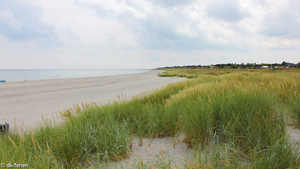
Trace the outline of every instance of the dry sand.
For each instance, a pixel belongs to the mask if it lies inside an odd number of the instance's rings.
[[[293,144],[295,144],[299,146],[300,146],[300,130],[296,128],[294,128],[290,126],[288,126],[287,129],[287,134],[288,134],[290,138],[290,142]],[[300,153],[300,147],[298,147],[297,152]]]
[[[173,168],[185,168],[186,163],[188,159],[192,158],[194,153],[192,149],[187,148],[187,144],[183,142],[184,136],[182,133],[179,137],[175,137],[155,138],[149,139],[145,138],[142,142],[142,146],[139,145],[140,141],[136,138],[133,142],[131,151],[129,151],[129,158],[118,162],[102,163],[100,164],[95,161],[94,166],[89,168],[100,168],[123,169],[127,169],[136,168],[142,162],[145,168],[156,168],[164,163],[166,168],[169,162],[172,169]]]
[[[129,153],[129,158],[118,162],[104,163],[98,165],[94,162],[95,166],[90,168],[95,168],[128,169],[136,167],[142,161],[144,165],[148,166],[148,168],[156,168],[157,164],[162,162],[163,160],[166,165],[170,161],[172,162],[171,165],[172,168],[186,168],[185,166],[188,160],[193,159],[194,152],[191,148],[187,148],[187,144],[183,142],[184,136],[182,133],[179,137],[173,137],[175,138],[167,137],[163,138],[143,139],[143,145],[139,147],[139,139],[134,139],[132,149]],[[290,138],[291,143],[299,145],[300,143],[300,130],[291,127],[287,127],[287,132]],[[300,153],[300,149],[298,146],[298,153]]]
[[[69,108],[73,107],[74,104],[81,104],[84,102],[92,102],[106,104],[110,101],[116,100],[121,93],[126,96],[122,99],[129,99],[133,96],[143,92],[155,89],[170,83],[186,79],[182,78],[166,78],[156,77],[159,71],[155,70],[151,70],[150,72],[124,75],[87,78],[63,79],[48,80],[30,81],[18,82],[0,83],[0,123],[7,122],[10,124],[10,129],[12,130],[16,128],[20,130],[21,126],[27,130],[39,126],[42,122],[42,114],[45,119],[51,120],[54,116],[57,120],[60,111]]]
[[[290,136],[291,142],[294,143],[300,143],[300,130],[298,129],[293,128],[291,127],[287,127],[287,134],[291,135]]]

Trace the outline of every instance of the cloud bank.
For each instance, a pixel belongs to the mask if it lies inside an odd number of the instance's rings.
[[[284,60],[291,62],[299,62],[300,40],[300,9],[300,1],[276,1],[264,0],[244,1],[238,0],[222,1],[206,0],[202,1],[196,0],[189,0],[185,1],[173,0],[160,1],[156,0],[68,0],[64,1],[54,0],[50,1],[28,0],[12,0],[8,1],[0,1],[0,44],[3,48],[0,52],[0,62],[6,62],[6,66],[1,68],[149,68],[172,65],[221,63],[232,62],[280,62]]]

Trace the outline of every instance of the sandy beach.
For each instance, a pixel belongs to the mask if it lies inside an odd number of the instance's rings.
[[[151,70],[150,72],[124,75],[87,78],[65,79],[29,81],[4,83],[0,84],[0,123],[7,122],[10,124],[10,129],[21,129],[21,125],[26,130],[37,127],[42,121],[42,114],[45,119],[50,120],[54,118],[58,118],[59,111],[72,107],[76,104],[82,104],[82,102],[92,102],[100,104],[106,104],[110,101],[116,100],[122,93],[125,97],[122,99],[128,99],[137,94],[158,88],[170,83],[186,79],[182,78],[164,78],[156,77],[159,71]]]

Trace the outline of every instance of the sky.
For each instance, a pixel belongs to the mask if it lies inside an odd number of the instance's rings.
[[[0,69],[145,69],[168,66],[181,65],[204,65],[222,63],[279,63],[283,61],[296,63],[300,62],[300,0],[254,0],[250,1],[236,0],[219,1],[213,0],[71,0],[0,0]]]

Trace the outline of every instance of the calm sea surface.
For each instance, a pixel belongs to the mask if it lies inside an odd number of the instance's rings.
[[[127,74],[140,73],[147,72],[150,70],[144,69],[0,69],[0,79],[6,80],[8,82],[30,80],[39,80],[52,79],[73,78],[91,77],[108,76]]]

